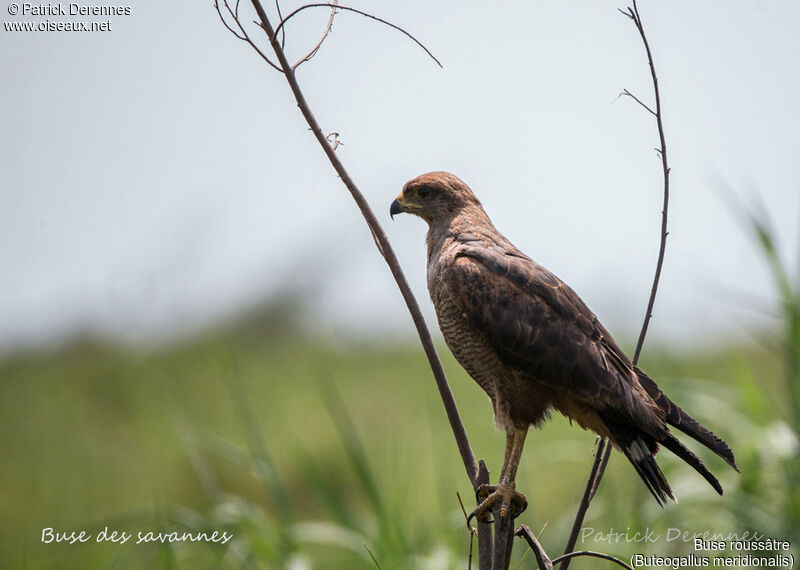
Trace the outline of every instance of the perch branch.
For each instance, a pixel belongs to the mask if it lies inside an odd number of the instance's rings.
[[[632,20],[638,31],[646,51],[654,90],[655,111],[626,89],[622,93],[631,97],[655,117],[659,134],[660,148],[656,149],[662,163],[663,179],[663,201],[661,215],[661,234],[659,252],[650,295],[643,323],[641,328],[632,362],[636,365],[639,359],[651,318],[661,274],[666,249],[670,182],[670,168],[668,164],[666,139],[664,130],[659,85],[652,53],[641,20],[636,0],[633,0],[633,7],[621,12]],[[567,555],[572,553],[590,503],[596,492],[609,461],[612,447],[604,439],[598,448],[587,485],[582,499],[563,555],[556,560],[563,560],[558,570],[567,570],[570,559]],[[605,446],[605,452],[600,452],[601,446]]]
[[[250,0],[260,21],[260,26],[265,32],[282,71],[296,100],[298,107],[328,159],[356,203],[374,238],[379,251],[389,267],[406,304],[418,333],[442,399],[464,466],[473,488],[477,486],[478,474],[478,465],[472,450],[441,363],[418,304],[406,280],[396,256],[386,235],[364,196],[357,187],[335,152],[333,147],[320,127],[297,81],[294,69],[290,65],[260,0]]]
[[[500,504],[492,510],[494,522],[493,562],[491,568],[494,570],[506,570],[509,568],[514,535],[513,518],[508,516],[500,516]]]
[[[478,544],[479,566],[480,570],[491,570],[494,545],[492,538],[492,529],[490,523],[478,521]],[[490,480],[490,474],[483,459],[480,459],[478,466],[478,474],[475,488],[483,484],[489,484]]]
[[[409,311],[435,379],[465,470],[474,489],[480,484],[489,480],[488,473],[482,461],[479,467],[471,447],[443,368],[420,308],[406,280],[396,256],[386,235],[366,200],[335,153],[337,137],[332,144],[322,131],[297,81],[295,71],[289,64],[277,33],[272,27],[260,0],[250,0],[260,21],[260,26],[265,33],[280,65],[279,69],[284,75],[294,96],[299,109],[332,166],[352,196],[363,216],[375,241],[377,248],[389,267]],[[489,525],[481,523],[478,527],[479,564],[480,570],[491,570],[491,530]],[[352,9],[348,9],[389,25],[405,34],[419,45],[441,66],[429,50],[404,30],[376,17]],[[300,11],[296,11],[280,21],[279,30],[294,15]],[[269,64],[273,65],[248,38],[248,42]],[[236,12],[235,17],[238,27],[243,28]]]

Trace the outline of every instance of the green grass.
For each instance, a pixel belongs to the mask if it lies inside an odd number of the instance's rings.
[[[219,333],[147,353],[85,340],[57,351],[13,356],[0,363],[0,439],[4,456],[0,468],[0,568],[306,568],[465,568],[469,538],[455,492],[468,501],[473,496],[422,351],[413,342],[398,345],[328,344],[301,336],[277,320]],[[794,480],[786,476],[797,464],[796,448],[792,447],[791,407],[781,400],[784,379],[780,349],[732,348],[678,355],[647,349],[642,364],[674,399],[731,443],[744,473],[738,475],[717,458],[697,450],[720,477],[727,494],[721,499],[693,471],[664,454],[661,462],[681,502],[659,510],[630,467],[616,453],[585,525],[603,531],[643,527],[725,532],[752,529],[777,538],[800,540],[784,497]],[[532,527],[552,556],[560,553],[592,459],[594,437],[558,417],[530,435],[518,476],[518,487],[528,495],[530,507],[521,519]],[[445,365],[476,455],[484,458],[495,476],[501,462],[505,438],[493,429],[489,400],[443,349]],[[235,536],[227,545],[41,544],[41,529],[101,531],[105,527],[129,532],[226,530]],[[578,546],[628,556],[636,545],[588,542]],[[691,546],[677,542],[653,547],[651,553],[689,552]],[[596,567],[597,562],[575,561],[574,568]],[[520,568],[534,568],[533,557],[527,556]],[[518,542],[515,561],[528,549]],[[775,406],[787,421],[775,422]]]

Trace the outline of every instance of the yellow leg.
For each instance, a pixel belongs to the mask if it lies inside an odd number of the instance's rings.
[[[512,456],[515,438],[515,432],[506,432],[506,444],[503,463],[498,481],[499,482],[505,479],[507,472],[509,468],[509,461]]]
[[[524,429],[518,429],[512,434],[507,435],[506,455],[504,461],[504,466],[501,470],[501,475],[499,483],[507,483],[513,485],[514,483],[528,429]],[[511,446],[508,445],[508,439],[511,439]]]
[[[512,512],[513,517],[517,516],[527,508],[527,501],[525,496],[515,490],[515,479],[528,428],[507,432],[505,456],[497,486],[483,485],[478,490],[479,504],[471,516],[477,516],[479,520],[483,520],[491,507],[499,500],[500,504],[500,516],[505,517],[509,515],[509,510],[513,504],[515,508]]]

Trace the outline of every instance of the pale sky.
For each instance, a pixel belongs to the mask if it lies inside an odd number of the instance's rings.
[[[134,339],[160,338],[167,332],[189,332],[276,292],[300,289],[311,295],[304,319],[328,330],[365,334],[414,334],[402,301],[357,209],[304,124],[284,79],[223,28],[209,1],[131,2],[131,16],[113,16],[111,32],[0,32],[0,347],[35,344],[84,328]],[[400,25],[426,44],[445,66],[441,69],[403,35],[355,14],[340,13],[319,56],[301,68],[299,79],[323,129],[340,133],[344,145],[337,151],[383,222],[428,317],[433,316],[424,283],[424,223],[407,215],[389,221],[388,206],[405,181],[428,170],[450,170],[471,185],[497,227],[523,250],[571,284],[618,337],[637,332],[648,296],[658,247],[662,185],[654,120],[631,100],[615,98],[625,87],[650,103],[652,91],[644,50],[634,26],[616,10],[621,1],[347,2]],[[659,71],[672,173],[672,196],[667,259],[651,332],[657,338],[694,343],[735,336],[762,322],[774,294],[767,270],[748,235],[735,219],[728,194],[733,190],[748,203],[761,201],[773,219],[785,257],[797,261],[800,206],[799,111],[800,2],[776,1],[642,2],[640,9]],[[304,12],[288,25],[287,51],[296,58],[315,42],[328,17],[324,9]],[[4,4],[2,21],[104,21],[110,18],[10,16]],[[300,3],[285,3],[284,14]]]

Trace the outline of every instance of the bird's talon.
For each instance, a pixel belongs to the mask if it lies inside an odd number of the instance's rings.
[[[495,522],[492,518],[486,519],[489,514],[485,512],[481,514],[477,514],[477,509],[468,516],[467,523],[468,528],[471,528],[470,523],[474,517],[479,523],[492,524]]]
[[[488,519],[491,508],[497,501],[501,501],[499,512],[499,516],[504,518],[508,516],[510,511],[512,520],[519,516],[527,507],[527,500],[524,494],[517,492],[512,485],[501,485],[497,486],[487,485],[481,485],[476,492],[476,497],[478,505],[469,517],[468,522],[473,518],[477,518],[478,521],[484,523],[491,523],[495,521]]]
[[[528,505],[527,499],[524,494],[518,492],[516,498],[521,504],[520,508],[514,511],[512,515],[512,520],[515,519],[527,509]]]
[[[496,491],[497,487],[493,485],[487,484],[480,484],[476,490],[476,500],[479,505],[489,496]]]

